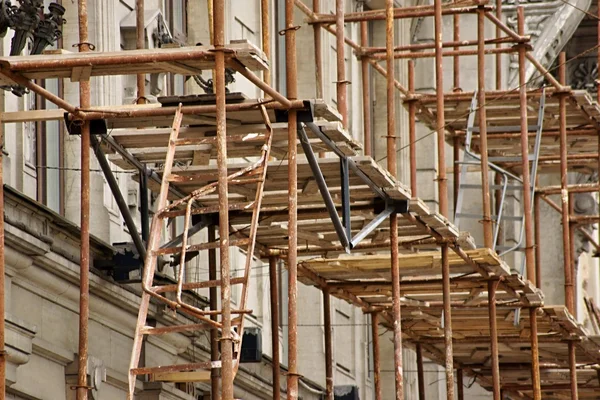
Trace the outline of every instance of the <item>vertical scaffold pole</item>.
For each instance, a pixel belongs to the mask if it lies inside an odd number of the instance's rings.
[[[297,209],[297,200],[298,196],[297,183],[297,147],[296,143],[297,113],[293,109],[288,112],[288,260],[288,365],[287,388],[287,400],[294,400],[298,398],[297,341]],[[294,24],[294,0],[286,0],[285,7],[285,30],[286,79],[287,95],[288,99],[293,100],[297,99],[297,70],[296,47],[296,28]]]
[[[538,330],[537,317],[537,308],[533,307],[529,309],[530,326],[531,334],[531,350],[532,366],[531,370],[532,384],[532,389],[534,397],[534,400],[541,400],[541,384],[539,364]]]
[[[369,64],[368,58],[365,56],[361,56],[361,70],[363,109],[363,141],[364,155],[368,156],[372,156],[372,149],[371,116],[371,106],[370,87]],[[363,48],[369,45],[368,38],[368,26],[367,21],[360,21],[361,47]]]
[[[219,331],[215,328],[210,330],[210,341],[211,361],[218,361],[219,357]],[[219,370],[214,367],[211,371],[211,400],[220,400],[219,381]],[[217,280],[217,253],[216,249],[209,249],[208,253],[209,273],[209,280]],[[209,288],[209,296],[210,310],[217,310],[218,306],[218,291],[216,286]],[[207,227],[208,233],[208,241],[212,242],[216,241],[216,229],[215,225],[211,224]],[[210,316],[212,320],[217,321],[219,317],[215,314]]]
[[[418,189],[417,180],[416,149],[416,105],[415,100],[411,99],[408,106],[409,122],[409,156],[411,197],[417,197],[417,187]],[[408,88],[410,95],[414,95],[415,87],[415,71],[414,60],[408,60]]]
[[[390,215],[390,240],[391,262],[392,295],[394,358],[395,398],[399,400],[404,400],[403,386],[402,353],[401,308],[400,300],[401,296],[398,251],[398,216],[395,212]],[[395,71],[394,48],[394,17],[393,12],[394,0],[386,0],[386,39],[387,97],[387,167],[390,173],[395,177],[397,173],[395,109],[395,88],[394,83]]]
[[[81,180],[80,241],[80,294],[79,319],[78,380],[76,391],[76,400],[88,400],[87,370],[88,354],[88,332],[89,310],[89,289],[90,223],[90,121],[85,121],[81,129]],[[79,46],[79,52],[88,52],[90,49],[88,35],[88,16],[86,0],[78,0]],[[90,108],[90,79],[79,82],[80,106],[84,109]]]
[[[262,50],[267,60],[271,61],[271,54],[270,31],[270,12],[269,14],[270,0],[261,0],[261,28],[262,46]],[[271,85],[271,72],[269,67],[263,71],[263,80],[267,85]]]
[[[518,49],[519,67],[519,82],[520,88],[519,92],[520,102],[520,118],[521,140],[522,173],[523,189],[523,203],[525,230],[526,249],[525,250],[527,279],[532,282],[535,282],[535,269],[534,246],[533,225],[531,209],[531,189],[529,155],[528,130],[527,101],[527,85],[525,73],[526,71],[526,49],[524,44],[520,44]],[[525,29],[524,8],[520,5],[517,9],[518,25],[518,31],[521,36],[525,36]]]
[[[437,130],[438,170],[438,176],[439,208],[440,212],[444,217],[448,217],[448,196],[446,172],[445,147],[445,126],[444,103],[443,62],[442,43],[443,39],[442,0],[434,0],[434,17],[436,88],[436,106],[438,111],[436,120]],[[454,370],[452,336],[451,301],[450,294],[450,269],[448,257],[448,245],[445,243],[441,245],[444,322],[445,366],[447,397],[450,400],[454,399]]]
[[[323,75],[322,68],[323,70],[322,59],[322,28],[321,24],[313,24],[314,42],[315,64],[316,92],[316,98],[321,99],[324,97],[323,91]],[[320,0],[313,0],[313,13],[319,14],[320,10]]]
[[[323,296],[324,320],[325,353],[326,390],[326,400],[334,400],[333,359],[333,353],[332,332],[330,294],[328,289],[324,289],[322,292]]]
[[[488,248],[493,248],[493,232],[491,216],[491,208],[489,184],[487,143],[487,120],[486,115],[485,70],[485,10],[481,7],[477,12],[478,20],[477,24],[478,28],[478,54],[477,58],[478,70],[478,108],[480,136],[481,169],[482,191],[483,222],[484,242],[484,246]]]
[[[348,128],[348,116],[347,93],[347,86],[345,66],[345,47],[344,38],[345,34],[344,23],[345,0],[336,0],[336,41],[337,73],[337,80],[336,84],[337,90],[337,106],[342,118],[344,128]]]
[[[490,333],[491,355],[492,378],[493,388],[493,396],[494,400],[500,400],[500,373],[499,364],[497,328],[496,311],[496,291],[499,281],[490,279],[488,282],[488,301],[489,321]]]
[[[280,380],[280,364],[279,341],[279,311],[278,280],[278,273],[277,268],[278,258],[270,255],[269,260],[270,295],[271,309],[271,320],[272,342],[272,362],[273,396],[273,400],[279,400],[281,387]]]
[[[221,292],[222,323],[221,342],[221,395],[224,400],[233,400],[234,395],[233,384],[234,375],[233,370],[233,339],[231,329],[231,297],[230,274],[229,239],[229,213],[227,167],[226,122],[225,56],[224,50],[225,40],[225,7],[224,0],[214,0],[214,17],[215,79],[217,144],[218,187],[219,209],[219,224]]]
[[[571,257],[570,228],[570,210],[568,186],[568,181],[567,142],[566,97],[568,93],[564,92],[559,94],[559,116],[560,138],[561,200],[562,206],[561,210],[563,229],[563,243],[565,301],[566,309],[574,316],[575,308],[573,274]],[[571,393],[571,400],[578,400],[577,384],[575,343],[570,340],[568,344]],[[559,56],[559,80],[563,87],[566,83],[566,54],[562,51]]]
[[[371,316],[372,342],[373,355],[374,373],[375,400],[382,400],[381,372],[380,356],[379,337],[379,313],[372,313]]]

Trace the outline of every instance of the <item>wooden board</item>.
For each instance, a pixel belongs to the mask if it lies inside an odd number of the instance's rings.
[[[520,106],[518,92],[490,93],[486,100],[486,117],[488,125],[488,153],[490,157],[521,157],[520,136],[505,137],[509,130],[520,125]],[[567,100],[567,147],[569,156],[580,156],[587,153],[595,153],[598,145],[598,133],[597,129],[600,124],[600,108],[587,91],[577,90],[571,92]],[[558,170],[559,142],[559,106],[558,97],[553,95],[553,90],[547,90],[542,138],[540,171],[550,173]],[[444,106],[444,111],[449,130],[448,138],[451,142],[455,134],[463,147],[471,97],[468,93],[460,94],[447,94]],[[528,93],[528,124],[533,127],[537,124],[541,91],[535,90]],[[435,128],[428,115],[437,113],[435,98],[429,95],[419,96],[423,111],[419,118],[433,129]],[[597,158],[579,159],[572,157],[569,161],[569,166],[574,170],[590,173],[598,169]],[[520,160],[493,161],[495,164],[518,173],[521,169]],[[479,136],[475,132],[471,146],[475,152],[479,152]],[[533,150],[534,140],[530,133],[530,155]],[[479,117],[476,112],[474,126],[479,127]]]
[[[91,76],[128,75],[169,72],[186,75],[193,75],[200,74],[202,70],[210,70],[214,68],[214,50],[212,46],[196,46],[192,47],[145,49],[114,52],[105,52],[73,53],[58,55],[44,55],[0,57],[0,76],[4,70],[21,74],[29,79],[44,79],[61,78],[78,80],[83,74]],[[225,55],[226,59],[234,59],[252,71],[263,71],[269,68],[269,62],[260,49],[247,42],[235,42],[226,46],[227,51]],[[8,77],[3,77],[5,81],[10,81]]]

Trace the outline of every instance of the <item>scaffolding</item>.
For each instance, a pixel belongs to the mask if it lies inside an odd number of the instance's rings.
[[[21,85],[59,106],[60,110],[5,113],[1,122],[60,119],[81,133],[81,283],[78,400],[87,399],[87,323],[89,311],[89,178],[90,148],[94,149],[141,256],[145,259],[141,304],[129,374],[129,399],[135,395],[137,374],[165,380],[211,380],[213,399],[234,399],[233,383],[238,368],[249,284],[251,258],[256,255],[269,261],[273,331],[278,332],[277,261],[284,260],[289,272],[287,398],[298,398],[297,281],[320,288],[324,297],[327,399],[334,399],[330,296],[341,298],[371,315],[376,400],[382,399],[379,345],[379,324],[394,332],[395,399],[404,399],[402,348],[411,347],[417,351],[419,398],[424,399],[423,356],[445,367],[447,398],[463,399],[463,376],[472,376],[496,398],[598,399],[600,343],[575,320],[574,260],[573,235],[580,225],[598,222],[599,216],[575,216],[570,194],[600,191],[598,184],[568,185],[567,171],[584,168],[598,172],[600,107],[589,95],[566,86],[564,53],[559,60],[558,79],[531,55],[530,38],[525,35],[523,7],[518,7],[517,33],[501,21],[501,5],[478,0],[399,8],[388,0],[384,9],[346,13],[344,0],[336,0],[336,14],[321,14],[319,0],[310,8],[302,0],[285,0],[286,95],[272,88],[269,67],[270,51],[269,0],[262,0],[262,47],[244,42],[224,43],[225,0],[213,0],[211,45],[145,50],[143,35],[136,50],[107,53],[89,53],[86,0],[79,0],[79,53],[0,58],[0,75],[3,85]],[[144,79],[138,79],[138,105],[90,107],[90,76],[133,75],[162,72],[196,76],[201,70],[213,70],[215,94],[163,100],[163,104],[144,104]],[[518,177],[522,191],[525,275],[517,274],[494,252],[492,195],[497,189],[490,181],[490,162]],[[469,134],[468,148],[476,154],[481,175],[483,248],[450,221],[445,146],[454,145],[454,194],[460,190],[459,156]],[[139,365],[143,336],[202,330],[211,331],[211,362],[153,366]],[[539,201],[561,213],[564,253],[565,305],[544,305],[542,290]],[[128,170],[138,170],[140,181],[159,196],[159,206],[147,238],[140,238],[105,160]],[[418,151],[417,120],[437,133],[439,211],[431,210],[418,196],[416,157]],[[304,13],[314,31],[317,100],[298,99],[295,8]],[[373,70],[385,77],[387,98],[386,169],[372,159],[368,77]],[[364,124],[362,146],[349,135],[344,45],[351,47],[361,62]],[[409,114],[410,189],[397,180],[396,90]],[[397,46],[394,42],[394,20],[410,18],[434,18],[435,42]],[[335,35],[337,46],[337,109],[323,102],[322,31]],[[454,69],[453,87],[459,88],[460,57],[477,58],[477,91],[472,93],[445,93],[443,58],[452,57]],[[35,79],[63,78],[80,83],[80,105],[74,106],[35,83]],[[537,128],[541,131],[541,151],[536,160],[540,173],[560,171],[561,187],[537,187],[528,160]],[[414,58],[435,58],[435,94],[415,93]],[[225,90],[225,67],[232,68],[264,92],[266,99],[249,99]],[[176,255],[180,261],[176,284],[162,285],[154,281],[154,268],[161,255]],[[177,311],[176,323],[155,328],[145,323],[151,298]],[[502,90],[500,54],[516,53],[519,66],[519,87]],[[208,250],[210,280],[192,281],[185,272],[186,259]],[[185,216],[184,233],[170,243],[161,243],[161,220]],[[184,290],[210,287],[210,310],[202,310],[185,301]],[[386,21],[386,47],[370,47],[367,21]],[[229,247],[242,247],[246,253],[243,277],[231,277]],[[477,16],[477,40],[460,40],[460,15]],[[524,74],[528,62],[552,86],[545,90],[529,88]],[[273,399],[280,399],[280,376],[278,340],[273,340]],[[100,119],[114,132],[100,143],[90,133],[90,124]],[[496,87],[490,91],[485,82],[486,56],[495,56]],[[408,86],[396,79],[395,60],[408,60]],[[442,17],[453,15],[453,41],[443,42]],[[346,23],[360,23],[360,45],[344,35]],[[190,236],[207,227],[209,242],[189,245]],[[143,33],[143,0],[136,1],[138,40]],[[242,285],[242,303],[232,308],[231,286]],[[0,384],[4,385],[5,351],[0,348]],[[483,35],[486,21],[497,28],[493,39]],[[256,161],[233,164],[227,157],[255,157]],[[543,110],[543,129],[537,115],[527,113],[532,108]],[[148,170],[144,163],[161,163],[162,169]],[[4,322],[0,321],[0,343],[4,346]],[[348,250],[358,255],[351,258],[337,258]],[[560,205],[547,197],[560,193]],[[3,224],[0,219],[0,242],[3,246]],[[459,392],[454,394],[455,369]],[[217,275],[217,248],[221,271]],[[474,97],[478,106],[469,112]]]

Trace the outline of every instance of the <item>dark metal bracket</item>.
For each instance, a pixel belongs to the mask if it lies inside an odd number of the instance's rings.
[[[354,161],[343,153],[332,140],[327,137],[313,121],[305,123],[308,128],[340,158],[340,167],[342,194],[342,220],[341,220],[326,183],[316,157],[313,151],[304,127],[299,122],[297,131],[299,139],[312,171],[314,177],[338,236],[342,245],[348,252],[357,245],[366,237],[376,229],[393,213],[404,213],[408,212],[409,201],[392,199],[366,175],[360,170]],[[383,200],[385,206],[379,214],[353,237],[351,232],[351,219],[349,177],[350,169]]]

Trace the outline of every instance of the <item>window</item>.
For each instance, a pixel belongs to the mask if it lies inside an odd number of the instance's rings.
[[[167,0],[166,7],[167,20],[174,40],[181,44],[187,44],[187,0]]]

